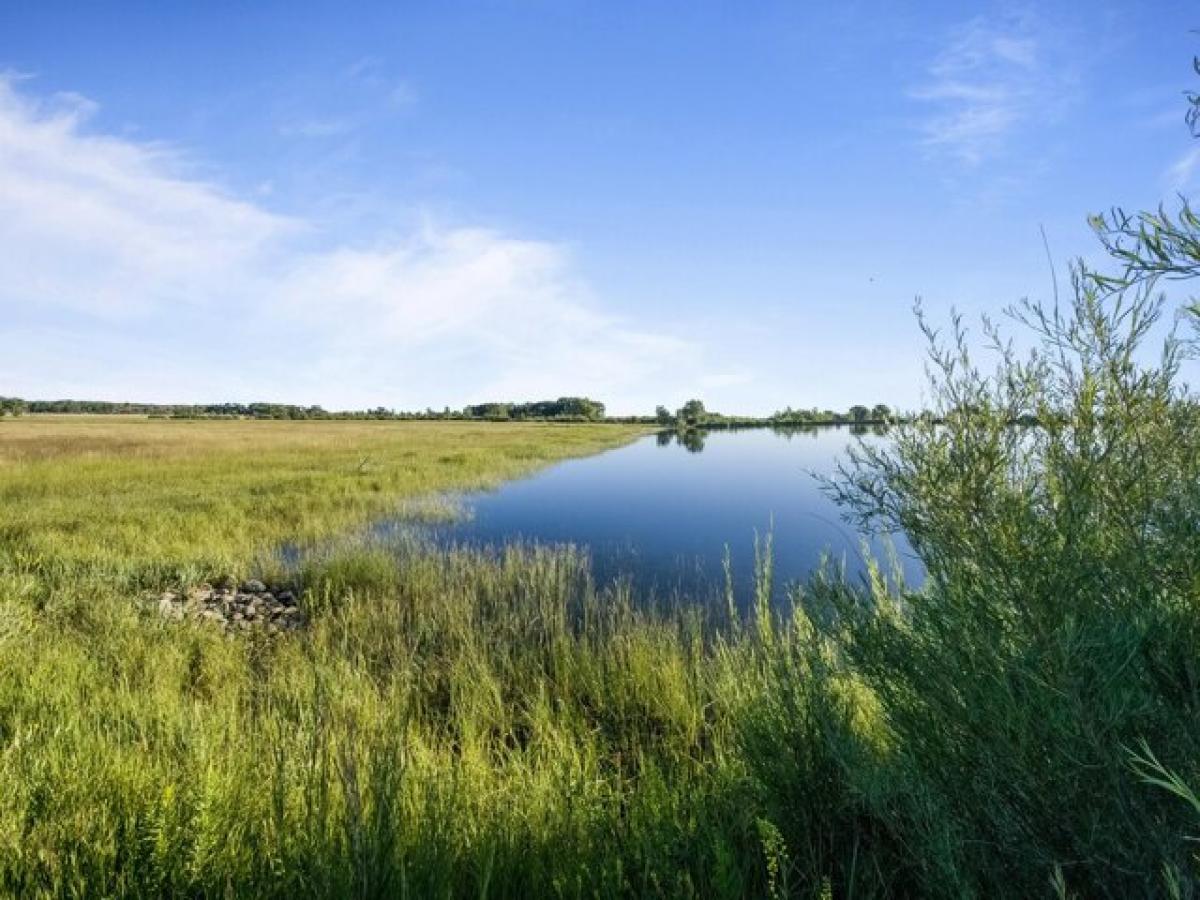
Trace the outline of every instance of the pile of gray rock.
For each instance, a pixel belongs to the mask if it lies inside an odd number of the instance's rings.
[[[306,618],[293,591],[285,588],[270,589],[261,581],[249,580],[239,584],[231,579],[226,579],[217,585],[201,584],[183,592],[165,591],[158,598],[158,613],[166,619],[181,621],[191,619],[210,623],[229,633],[259,629],[271,634],[292,631],[304,626]]]

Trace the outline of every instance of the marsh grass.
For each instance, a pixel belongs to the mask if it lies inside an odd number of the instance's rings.
[[[29,419],[0,426],[0,492],[6,500],[0,586],[0,890],[20,896],[750,896],[809,889],[828,866],[828,852],[800,849],[792,832],[777,828],[776,769],[757,764],[778,751],[776,692],[802,672],[811,642],[808,626],[761,602],[747,623],[731,621],[722,605],[634,604],[628,584],[595,585],[586,555],[569,547],[442,551],[421,544],[329,539],[430,492],[482,487],[562,456],[614,445],[637,432],[606,427],[208,423]],[[142,589],[185,584],[228,572],[257,575],[279,541],[322,541],[291,576],[303,584],[312,627],[287,639],[229,638],[199,625],[166,623],[136,601]],[[758,597],[770,597],[770,560],[764,543]],[[787,693],[788,712],[820,695]],[[839,694],[835,719],[858,702]]]
[[[5,725],[0,777],[8,787],[0,803],[0,884],[16,894],[323,896],[599,895],[744,896],[810,885],[811,857],[796,859],[772,817],[780,800],[769,778],[790,782],[796,772],[753,771],[780,750],[776,725],[810,706],[802,619],[775,618],[730,637],[704,608],[669,617],[641,611],[621,589],[598,591],[579,552],[515,547],[499,552],[413,554],[398,568],[395,555],[371,548],[311,564],[302,577],[317,605],[312,629],[294,640],[227,640],[206,628],[172,625],[112,608],[86,626],[34,614],[14,602],[4,606],[0,719]],[[782,710],[774,698],[783,684],[790,687]]]
[[[91,590],[90,578],[141,588],[202,578],[231,569],[243,575],[254,563],[267,564],[284,541],[301,543],[341,533],[374,517],[397,511],[435,516],[446,512],[432,496],[443,492],[485,489],[559,459],[622,444],[640,431],[622,426],[353,422],[301,423],[241,421],[190,422],[102,417],[27,417],[0,421],[0,562],[5,572],[30,575],[39,590],[61,594]]]

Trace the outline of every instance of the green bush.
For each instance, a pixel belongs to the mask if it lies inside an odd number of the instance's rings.
[[[989,372],[976,362],[960,319],[947,342],[929,327],[933,395],[940,424],[918,422],[895,431],[893,442],[860,445],[831,488],[861,522],[906,533],[929,571],[924,590],[867,604],[838,602],[837,650],[879,699],[897,751],[885,817],[899,829],[927,874],[926,892],[1026,895],[1044,891],[1052,879],[1086,896],[1131,896],[1182,885],[1189,893],[1200,886],[1186,807],[1147,785],[1130,766],[1130,749],[1144,741],[1165,765],[1189,779],[1200,774],[1200,414],[1181,380],[1181,366],[1193,345],[1163,318],[1166,301],[1157,291],[1161,277],[1191,275],[1196,245],[1177,240],[1184,253],[1171,267],[1155,249],[1165,219],[1124,219],[1123,272],[1106,278],[1076,265],[1065,304],[1024,304],[1011,311],[1037,341],[1025,356],[991,323],[984,326],[997,363]],[[1196,222],[1186,209],[1175,226],[1194,229]],[[1136,265],[1143,255],[1157,268]]]

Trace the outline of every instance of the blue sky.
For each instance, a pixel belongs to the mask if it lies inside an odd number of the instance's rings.
[[[690,3],[82,4],[4,0],[0,15],[0,394],[187,402],[265,399],[346,407],[440,408],[485,400],[590,394],[619,412],[644,412],[700,395],[712,408],[760,414],[785,406],[920,405],[923,349],[910,307],[918,295],[936,319],[955,306],[971,315],[1050,290],[1041,226],[1059,263],[1095,250],[1084,216],[1114,205],[1149,207],[1200,182],[1200,147],[1182,123],[1200,10],[1186,2],[906,3]]]

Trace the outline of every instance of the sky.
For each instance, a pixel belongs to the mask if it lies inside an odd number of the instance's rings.
[[[1187,132],[1183,91],[1200,87],[1190,65],[1200,49],[1200,9],[1187,2],[712,2],[100,3],[0,0],[0,395],[190,403],[260,400],[351,408],[439,409],[486,401],[591,395],[615,413],[645,413],[698,396],[712,409],[753,415],[791,407],[921,406],[924,346],[911,309],[918,296],[935,323],[957,308],[972,321],[1024,297],[1046,298],[1053,283],[1042,230],[1056,266],[1097,253],[1085,216],[1115,206],[1143,209],[1200,187],[1200,144]]]

